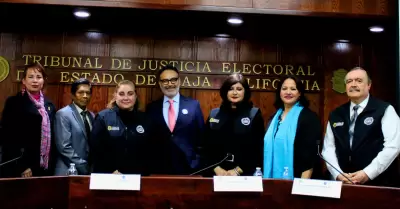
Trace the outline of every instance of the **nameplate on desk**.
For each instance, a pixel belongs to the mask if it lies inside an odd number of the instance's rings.
[[[328,181],[324,180],[306,179],[295,178],[293,182],[292,193],[293,194],[299,195],[314,196],[322,197],[335,198],[340,198],[341,194],[342,182],[340,181]]]
[[[213,177],[214,187],[214,192],[263,192],[263,186],[262,177],[258,176],[215,176]]]
[[[90,190],[123,190],[128,191],[126,190],[135,191],[140,191],[141,177],[140,175],[134,175],[112,174],[104,174],[92,173],[90,179]]]

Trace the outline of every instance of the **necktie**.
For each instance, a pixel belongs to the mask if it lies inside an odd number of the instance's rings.
[[[169,100],[169,104],[170,104],[168,112],[168,121],[169,127],[171,132],[173,132],[173,130],[175,126],[176,121],[175,120],[175,114],[173,102],[174,102],[173,100]]]
[[[350,140],[350,147],[352,147],[353,138],[354,132],[355,122],[357,118],[358,114],[357,109],[358,111],[359,105],[357,105],[353,107],[353,110],[354,112],[350,120],[349,130]]]
[[[85,127],[87,138],[89,139],[91,132],[89,123],[86,116],[87,116],[87,111],[82,111],[81,114],[83,118],[83,120]]]

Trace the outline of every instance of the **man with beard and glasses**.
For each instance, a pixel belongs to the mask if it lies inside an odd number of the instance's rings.
[[[92,89],[90,82],[86,79],[81,78],[75,81],[74,81],[71,87],[71,94],[73,103],[61,109],[56,113],[55,126],[55,142],[58,152],[58,153],[55,171],[55,175],[66,175],[71,163],[74,163],[79,175],[86,175],[90,173],[89,162],[89,143],[94,116],[94,114],[86,109],[91,99]]]
[[[382,186],[399,186],[399,180],[397,158],[400,151],[400,120],[394,108],[389,104],[374,97],[370,96],[369,92],[371,85],[371,80],[366,72],[363,68],[357,67],[348,72],[345,78],[346,91],[350,101],[334,110],[329,116],[322,154],[326,160],[332,164],[335,168],[328,164],[327,167],[333,178],[348,184],[360,184]],[[337,172],[336,167],[341,173]]]
[[[146,111],[151,119],[152,125],[151,141],[152,146],[151,150],[152,154],[151,165],[153,174],[188,175],[199,167],[200,160],[199,153],[199,148],[202,137],[204,126],[204,118],[198,101],[184,96],[179,93],[181,81],[179,77],[179,72],[177,68],[168,64],[158,71],[157,76],[159,86],[164,95],[163,98],[153,102],[147,106]]]

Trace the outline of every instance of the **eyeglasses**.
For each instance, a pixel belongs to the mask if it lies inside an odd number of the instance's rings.
[[[161,79],[160,82],[164,85],[168,85],[170,81],[172,85],[173,84],[176,84],[179,78],[177,77],[169,79]]]

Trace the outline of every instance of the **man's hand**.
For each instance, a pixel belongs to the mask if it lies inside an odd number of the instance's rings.
[[[32,177],[32,170],[29,168],[25,170],[21,175],[21,177],[25,178],[30,177]]]
[[[364,184],[368,181],[370,180],[367,174],[362,170],[356,172],[354,173],[349,174],[351,175],[351,179],[354,183],[359,184]]]
[[[353,183],[348,180],[349,179],[353,181],[352,176],[349,174],[343,173],[344,176],[342,176],[340,173],[337,177],[337,180],[341,181],[346,184],[351,184]],[[343,177],[346,176],[348,178]]]
[[[215,168],[214,171],[217,176],[225,176],[230,175],[227,173],[229,172],[225,170],[219,166]]]

